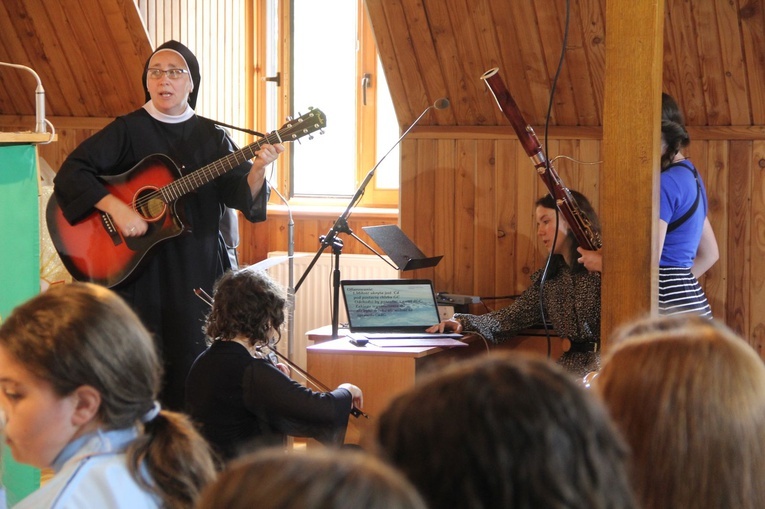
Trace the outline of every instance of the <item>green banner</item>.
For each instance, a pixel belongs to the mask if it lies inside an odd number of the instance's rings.
[[[40,250],[37,159],[35,146],[27,144],[13,145],[0,145],[0,317],[6,317],[14,307],[37,294],[40,288]],[[9,507],[39,487],[40,470],[15,463],[6,449],[2,455],[2,483],[6,490]]]

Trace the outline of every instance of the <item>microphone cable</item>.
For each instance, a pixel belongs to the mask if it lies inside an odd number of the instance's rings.
[[[539,303],[541,316],[546,336],[547,344],[547,358],[551,358],[551,338],[544,306],[544,286],[547,279],[551,262],[557,242],[560,217],[559,207],[555,206],[556,218],[555,232],[550,250],[540,279],[539,294]],[[568,36],[570,20],[570,0],[566,0],[566,18],[561,51],[559,60],[555,75],[552,82],[549,98],[548,107],[545,120],[544,145],[546,150],[548,146],[548,139],[549,125],[555,92],[557,84],[564,61]],[[545,157],[546,171],[549,171],[550,165],[550,159]]]

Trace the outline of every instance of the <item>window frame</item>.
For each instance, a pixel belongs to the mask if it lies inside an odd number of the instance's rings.
[[[252,106],[254,125],[266,125],[268,116],[267,87],[277,86],[274,82],[266,81],[268,53],[268,4],[276,5],[279,32],[277,54],[280,81],[276,90],[277,99],[276,118],[285,119],[292,114],[291,109],[292,78],[293,72],[291,57],[292,0],[255,0],[256,6],[253,10],[253,25],[258,29],[247,32],[252,34],[252,60],[253,77]],[[377,126],[377,106],[378,80],[385,78],[378,75],[378,53],[367,11],[363,0],[357,0],[359,33],[356,69],[356,116],[358,125],[356,151],[355,190],[362,183],[384,152],[376,148]],[[350,197],[302,196],[292,196],[292,144],[288,144],[287,149],[278,161],[271,184],[291,205],[336,207],[348,204]],[[399,205],[399,189],[378,188],[376,173],[365,189],[364,195],[358,205],[362,207],[398,209]],[[367,72],[371,77],[366,92],[366,107],[363,103],[362,79]],[[274,192],[271,203],[281,203],[281,198]]]

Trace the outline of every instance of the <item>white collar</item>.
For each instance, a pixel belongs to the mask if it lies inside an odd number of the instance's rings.
[[[161,122],[174,124],[183,122],[189,119],[195,115],[195,112],[188,103],[184,112],[179,115],[168,115],[163,113],[158,110],[151,100],[142,106],[152,117]]]

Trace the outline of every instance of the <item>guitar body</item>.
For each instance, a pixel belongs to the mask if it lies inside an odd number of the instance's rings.
[[[146,157],[131,169],[121,175],[99,177],[109,192],[139,213],[149,225],[148,231],[140,237],[124,237],[117,229],[109,215],[97,210],[72,226],[65,218],[53,194],[49,200],[46,211],[47,224],[53,244],[63,263],[74,279],[114,287],[130,279],[148,258],[149,251],[160,242],[179,235],[185,231],[183,218],[179,216],[182,197],[217,178],[241,164],[256,157],[259,149],[264,143],[271,144],[295,141],[317,131],[321,132],[326,125],[326,118],[320,110],[311,108],[309,112],[289,121],[278,131],[186,175],[182,175],[172,160],[163,154],[155,154]]]
[[[181,234],[184,230],[183,220],[176,212],[177,200],[166,203],[153,192],[177,179],[181,174],[171,159],[161,154],[155,154],[145,158],[131,169],[121,175],[100,177],[111,194],[130,205],[142,215],[149,225],[147,233],[139,237],[123,237],[121,232],[117,231],[108,215],[97,210],[72,226],[65,218],[53,194],[49,200],[46,211],[47,224],[54,245],[64,265],[75,280],[96,283],[110,288],[127,281],[148,258],[147,254],[158,243]]]

